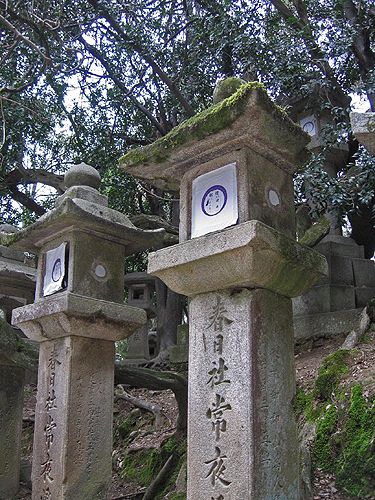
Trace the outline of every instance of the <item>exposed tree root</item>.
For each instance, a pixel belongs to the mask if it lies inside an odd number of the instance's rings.
[[[118,384],[116,388],[115,393],[115,400],[122,399],[129,402],[135,406],[150,412],[154,415],[155,421],[155,430],[159,430],[162,426],[162,415],[161,408],[157,405],[148,402],[148,401],[137,398],[126,392],[122,385]]]

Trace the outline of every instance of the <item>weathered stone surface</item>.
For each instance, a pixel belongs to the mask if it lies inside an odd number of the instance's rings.
[[[107,498],[111,473],[113,386],[114,346],[113,342],[72,336],[50,341],[42,342],[40,349],[40,365],[36,414],[32,476],[33,482],[33,499],[71,500],[103,500]]]
[[[231,96],[176,127],[167,135],[148,146],[130,151],[120,159],[120,166],[133,175],[151,181],[155,185],[164,189],[177,190],[182,177],[189,169],[246,146],[252,150],[288,172],[293,173],[299,164],[307,158],[304,147],[309,141],[309,137],[278,108],[273,104],[261,84],[253,82],[242,86]]]
[[[42,342],[48,339],[54,339],[71,335],[114,341],[120,340],[129,336],[146,322],[147,318],[145,311],[128,305],[114,303],[77,295],[67,292],[62,292],[35,303],[13,310],[12,323],[22,329],[29,338]]]
[[[373,260],[363,259],[352,259],[352,263],[354,276],[354,282],[355,286],[360,287],[364,286],[371,287],[375,287],[375,264]]]
[[[328,218],[323,216],[314,224],[306,230],[302,237],[298,240],[300,244],[305,244],[306,246],[313,247],[319,243],[329,232],[330,228],[330,222]]]
[[[249,287],[267,288],[283,295],[291,297],[300,294],[327,273],[327,264],[324,258],[312,249],[303,246],[257,221],[250,221],[221,231],[190,240],[178,245],[149,254],[148,272],[159,277],[173,290],[181,294],[191,296],[201,293],[228,288]]]
[[[375,155],[375,115],[374,111],[369,113],[351,113],[350,116],[353,133],[359,142],[364,145],[371,154]]]
[[[329,312],[304,315],[295,315],[293,318],[295,337],[296,341],[300,342],[310,338],[327,337],[333,337],[333,336],[348,332],[359,327],[362,308],[357,309],[343,310],[333,312]]]
[[[375,298],[375,287],[356,287],[355,290],[356,307],[364,307],[367,305],[369,301]]]
[[[136,228],[125,215],[107,207],[78,198],[65,198],[61,204],[41,217],[33,224],[15,234],[2,236],[2,244],[7,245],[11,244],[18,248],[38,253],[41,246],[51,234],[65,232],[74,224],[75,229],[104,236],[116,242],[125,246],[127,255],[151,246],[155,243],[163,241],[164,229],[147,231]]]
[[[190,310],[189,397],[188,456],[188,500],[196,500],[202,498],[224,498],[229,500],[278,499],[298,500],[299,496],[298,446],[292,404],[295,388],[292,320],[290,300],[265,290],[244,290],[238,293],[224,292],[199,295],[191,300]]]
[[[356,308],[355,290],[353,286],[324,284],[326,285],[315,286],[303,295],[293,299],[293,311],[295,315],[304,315],[333,311],[337,311]]]
[[[238,224],[251,220],[258,220],[290,237],[295,239],[295,221],[294,196],[292,176],[273,162],[255,152],[250,147],[244,147],[240,150],[234,150],[215,158],[189,170],[182,178],[180,194],[180,242],[191,238],[191,226],[192,182],[196,177],[233,163],[236,165],[238,208]],[[270,192],[276,193],[279,202],[276,206],[271,203],[269,198]]]
[[[0,499],[12,499],[19,489],[20,462],[21,454],[21,442],[23,399],[24,369],[19,367],[2,365],[0,361]]]
[[[189,341],[189,328],[188,324],[182,324],[177,327],[177,341],[176,345],[169,347],[169,358],[172,363],[188,363]]]
[[[147,362],[150,358],[149,346],[148,339],[148,333],[149,329],[147,324],[134,332],[128,339],[128,349],[127,349],[125,362],[128,364],[141,364]]]
[[[38,350],[31,344],[21,338],[20,331],[13,328],[4,320],[0,318],[0,365],[2,364],[27,369],[31,371],[36,371],[38,362]]]
[[[364,258],[364,250],[362,246],[357,245],[353,239],[346,237],[337,235],[333,235],[329,234],[315,247],[315,251],[316,250],[326,256],[331,255],[356,258]]]

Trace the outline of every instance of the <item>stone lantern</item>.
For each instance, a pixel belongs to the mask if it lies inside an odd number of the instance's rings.
[[[125,215],[107,207],[107,198],[98,192],[100,177],[95,169],[83,164],[71,168],[65,175],[66,192],[57,200],[56,207],[27,228],[8,238],[8,243],[19,249],[26,249],[39,255],[35,303],[13,310],[13,324],[21,328],[28,337],[40,342],[38,389],[34,440],[32,478],[34,499],[74,500],[107,498],[111,475],[112,430],[115,341],[128,337],[146,322],[146,313],[140,309],[123,304],[124,286],[124,259],[126,255],[151,247],[162,239],[163,231],[145,231],[135,228]]]
[[[375,112],[369,112],[367,113],[351,113],[350,116],[353,133],[359,142],[364,145],[371,155],[375,155]]]
[[[210,498],[215,500],[277,498],[300,499],[297,433],[292,408],[295,385],[291,297],[298,295],[327,273],[326,259],[314,251],[296,243],[292,175],[304,157],[304,147],[308,140],[306,134],[272,103],[260,84],[250,83],[242,86],[231,96],[187,121],[153,144],[125,155],[120,164],[128,172],[162,188],[180,190],[180,244],[150,254],[148,272],[160,278],[175,292],[189,296],[189,406],[188,429],[188,500]]]
[[[23,251],[16,250],[0,245],[0,309],[2,309],[9,323],[11,319],[11,313],[14,308],[33,302],[35,291],[35,268],[32,261],[28,261]],[[17,232],[17,228],[7,224],[4,224],[0,226],[0,233],[13,234]]]
[[[20,337],[19,333],[10,327],[4,319],[0,319],[0,448],[1,452],[0,461],[0,498],[10,498],[17,494],[19,487],[23,398],[23,392],[25,377],[25,371],[29,369],[36,370],[36,355],[31,347],[26,345]],[[11,249],[0,245],[0,308],[4,313],[5,318],[10,321],[13,308],[33,302],[35,287],[35,268],[25,263],[25,256],[23,252]],[[0,225],[0,232],[9,234],[17,232],[17,229],[9,225]]]
[[[153,302],[153,298],[155,291],[155,278],[149,275],[145,272],[133,272],[125,275],[125,285],[128,289],[128,304],[133,306],[142,308],[146,311],[148,320],[156,316],[155,307]],[[126,358],[127,363],[136,365],[146,363],[150,358],[149,342],[148,338],[149,326],[147,322],[143,327],[135,332],[128,340],[128,348]]]

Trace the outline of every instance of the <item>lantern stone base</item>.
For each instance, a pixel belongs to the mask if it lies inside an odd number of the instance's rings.
[[[147,317],[143,310],[129,306],[81,296],[65,292],[13,311],[13,323],[20,327],[28,337],[40,341],[37,403],[35,424],[32,474],[33,486],[33,499],[74,500],[107,499],[111,475],[112,432],[115,348],[114,341],[127,337],[146,323]]]
[[[325,258],[317,252],[300,244],[259,221],[249,221],[211,234],[205,235],[149,254],[148,272],[160,278],[175,292],[189,296],[222,289],[237,288],[266,288],[284,296],[293,297],[299,295],[309,288],[318,280],[327,276],[327,263]]]
[[[113,416],[114,358],[115,354],[114,343],[109,341],[72,336],[42,342],[40,348],[37,400],[34,439],[33,465],[32,469],[33,499],[80,500],[107,499],[111,478],[112,426]]]
[[[243,290],[237,293],[227,291],[200,295],[192,299],[190,309],[188,465],[188,499],[209,498],[235,500],[251,500],[265,498],[299,500],[299,467],[297,437],[292,402],[295,391],[295,379],[293,345],[292,311],[290,299],[266,290]]]
[[[257,221],[251,221],[164,249],[150,255],[148,271],[162,279],[173,290],[192,297],[189,308],[189,396],[188,441],[188,500],[207,498],[215,500],[251,500],[264,498],[299,500],[299,465],[296,426],[293,416],[292,401],[295,390],[293,322],[291,296],[299,294],[327,273],[327,264],[323,256]]]
[[[4,365],[0,364],[0,468],[0,499],[14,498],[19,488],[20,465],[23,399],[24,376],[25,372],[24,368],[19,367],[12,365]]]
[[[136,330],[146,323],[147,319],[145,311],[135,307],[83,296],[68,292],[64,292],[48,297],[41,301],[13,310],[12,323],[20,328],[30,339],[42,342],[48,338],[52,339],[71,335],[115,341],[123,339],[129,336]]]

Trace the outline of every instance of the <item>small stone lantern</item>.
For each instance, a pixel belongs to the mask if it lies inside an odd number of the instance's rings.
[[[155,291],[155,278],[149,275],[145,272],[133,272],[125,275],[125,285],[128,289],[128,304],[137,307],[144,309],[146,311],[148,320],[156,316],[155,307],[153,302],[153,298]],[[128,348],[126,358],[127,363],[136,365],[146,363],[150,358],[149,342],[148,337],[149,327],[148,323],[130,337],[128,341]]]
[[[305,156],[304,148],[309,137],[272,103],[260,84],[250,83],[241,86],[234,94],[182,124],[155,143],[125,155],[120,161],[125,170],[159,187],[176,190],[180,185],[180,244],[149,254],[148,272],[160,278],[175,292],[189,296],[189,405],[188,428],[188,500],[203,499],[300,499],[299,482],[298,443],[292,403],[295,392],[294,347],[291,297],[298,295],[327,273],[326,259],[314,251],[296,243],[292,175]]]
[[[16,495],[19,488],[23,399],[23,392],[26,368],[35,370],[36,358],[30,356],[32,349],[24,344],[16,331],[2,319],[0,319],[0,448],[1,452],[0,461],[0,498],[10,498]],[[25,263],[25,256],[23,252],[14,250],[0,245],[0,308],[9,322],[14,308],[33,301],[35,289],[35,268]],[[16,233],[17,229],[4,223],[0,228],[0,233],[9,234]]]
[[[40,342],[39,373],[32,470],[33,498],[60,500],[107,498],[111,477],[111,466],[115,341],[128,337],[146,322],[146,313],[140,309],[123,304],[124,284],[124,259],[126,255],[151,247],[163,238],[163,231],[145,231],[135,228],[125,215],[107,207],[107,198],[97,192],[101,178],[95,169],[84,164],[71,167],[65,176],[66,193],[57,200],[56,207],[27,228],[9,237],[8,243],[19,249],[26,249],[39,255],[35,303],[13,310],[13,324],[21,328],[28,337]]]
[[[375,155],[375,112],[369,112],[367,113],[351,113],[350,116],[353,133],[359,142],[364,145],[371,155]]]

